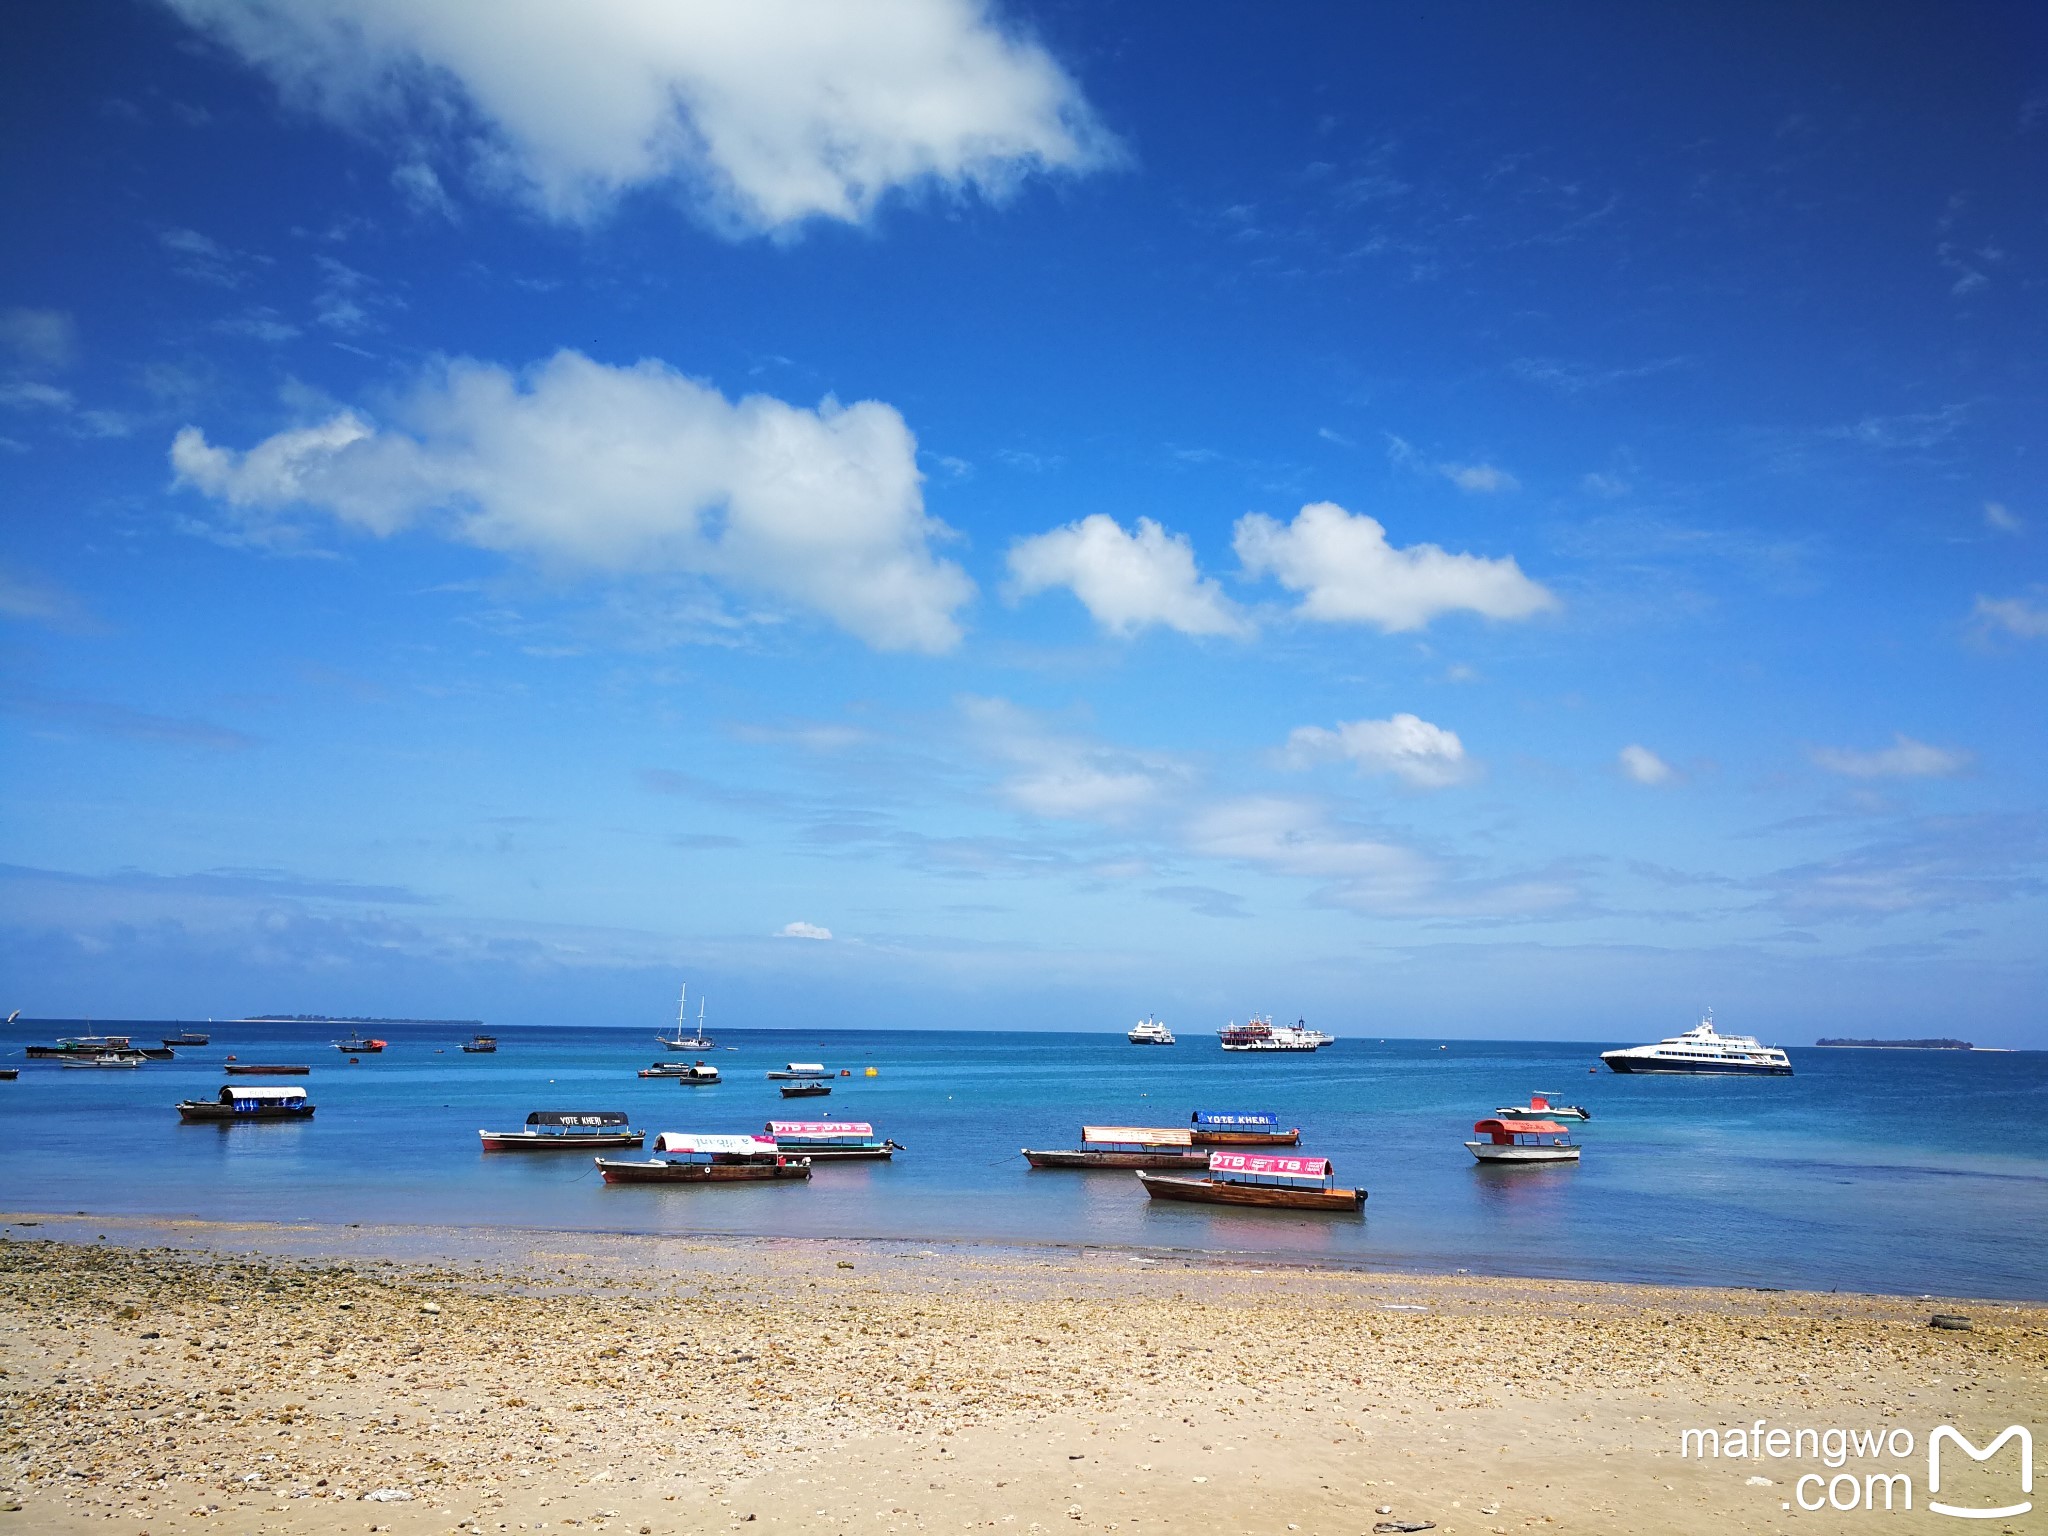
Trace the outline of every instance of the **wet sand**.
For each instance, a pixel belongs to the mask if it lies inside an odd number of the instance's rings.
[[[2002,1303],[1401,1275],[1236,1264],[1131,1252],[145,1223],[1,1216],[0,1532],[671,1532],[1150,1531],[1355,1533],[1430,1522],[1441,1533],[1855,1531],[1884,1516],[1788,1510],[1800,1463],[1681,1458],[1679,1430],[1753,1422],[1986,1431],[2043,1419],[2048,1403],[2048,1312]],[[1931,1330],[1933,1311],[1967,1315],[1970,1331]],[[2041,1513],[1976,1529],[2043,1529]]]

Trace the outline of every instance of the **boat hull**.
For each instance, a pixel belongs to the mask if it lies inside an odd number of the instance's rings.
[[[1197,1129],[1192,1132],[1192,1142],[1196,1145],[1266,1146],[1297,1145],[1300,1137],[1299,1127],[1284,1131],[1265,1132],[1228,1130],[1206,1130]]]
[[[770,1164],[690,1164],[663,1160],[631,1161],[600,1158],[594,1160],[606,1184],[718,1184],[747,1182],[808,1180],[811,1173],[809,1159],[801,1158]]]
[[[232,1106],[213,1101],[186,1101],[177,1105],[182,1123],[214,1123],[225,1124],[311,1120],[316,1107],[309,1104],[278,1105],[249,1110],[237,1110]]]
[[[1235,1183],[1229,1181],[1166,1176],[1140,1172],[1137,1176],[1151,1198],[1239,1206],[1343,1212],[1359,1211],[1367,1198],[1367,1191],[1351,1189],[1309,1189]]]
[[[785,1156],[805,1158],[814,1161],[867,1160],[889,1160],[900,1147],[892,1142],[841,1147],[790,1144],[781,1148]]]
[[[828,1086],[820,1084],[816,1086],[793,1084],[780,1088],[780,1095],[785,1098],[803,1098],[829,1096],[833,1090]]]
[[[1173,1148],[1120,1151],[1090,1149],[1042,1150],[1025,1148],[1020,1150],[1031,1167],[1051,1169],[1179,1169],[1207,1171],[1209,1153]]]
[[[123,1047],[73,1048],[58,1046],[30,1045],[24,1048],[24,1055],[29,1059],[80,1060],[110,1054],[149,1060],[166,1061],[175,1059],[175,1051],[168,1046],[152,1047],[127,1046]]]
[[[585,1152],[597,1149],[636,1149],[644,1146],[645,1132],[541,1133],[519,1131],[496,1133],[480,1130],[479,1134],[483,1151],[572,1151]]]
[[[167,1048],[183,1046],[190,1047],[207,1046],[210,1042],[210,1036],[205,1034],[189,1033],[170,1037],[162,1037],[160,1044]]]
[[[1580,1160],[1580,1147],[1547,1145],[1505,1145],[1488,1142],[1469,1142],[1464,1143],[1481,1164],[1527,1164],[1575,1162]]]
[[[1788,1065],[1673,1060],[1639,1056],[1633,1057],[1620,1053],[1602,1053],[1601,1059],[1613,1072],[1621,1074],[1718,1075],[1747,1076],[1793,1076],[1793,1069]]]
[[[226,1074],[232,1076],[260,1075],[265,1076],[288,1075],[307,1075],[310,1070],[309,1066],[294,1064],[245,1064],[229,1063],[223,1068]]]

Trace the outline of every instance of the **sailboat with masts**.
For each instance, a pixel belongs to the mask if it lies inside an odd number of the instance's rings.
[[[687,987],[685,983],[679,995],[677,1024],[673,1036],[657,1035],[658,1042],[665,1047],[678,1050],[695,1051],[715,1049],[715,1042],[704,1034],[704,1000],[700,998],[699,1018],[693,1033],[688,1027],[686,1012]]]

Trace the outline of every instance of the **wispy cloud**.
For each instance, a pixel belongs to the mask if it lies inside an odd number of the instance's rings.
[[[2048,598],[2039,599],[2026,597],[1992,598],[1979,595],[1973,608],[1972,617],[1981,630],[1987,633],[2000,632],[2015,638],[2026,639],[2048,638]]]
[[[1831,772],[1855,778],[1930,778],[1955,776],[1967,770],[1973,760],[1968,752],[1937,747],[1897,733],[1891,746],[1867,751],[1817,746],[1809,751],[1814,764]]]
[[[813,941],[830,941],[834,937],[832,929],[805,921],[797,920],[788,923],[778,930],[776,936],[782,938],[790,938]]]
[[[88,698],[14,692],[0,694],[0,709],[38,722],[60,732],[78,732],[160,745],[229,752],[246,750],[258,744],[256,738],[240,731],[208,723],[134,710],[122,705]]]
[[[1362,773],[1390,774],[1417,788],[1441,788],[1467,781],[1479,773],[1479,764],[1469,758],[1458,735],[1409,713],[1398,713],[1387,719],[1340,722],[1334,730],[1318,726],[1303,726],[1291,731],[1281,759],[1289,767],[1304,767],[1330,760],[1348,760]]]
[[[1649,749],[1639,744],[1629,744],[1621,749],[1618,755],[1618,764],[1623,774],[1636,783],[1648,786],[1659,786],[1671,783],[1677,778],[1677,771],[1665,760]]]

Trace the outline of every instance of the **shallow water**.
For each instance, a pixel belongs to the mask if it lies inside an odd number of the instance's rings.
[[[1193,1033],[1174,1048],[1131,1048],[1119,1034],[725,1031],[713,1056],[727,1081],[705,1089],[633,1076],[663,1052],[650,1029],[548,1028],[501,1031],[497,1055],[463,1055],[453,1026],[377,1025],[392,1048],[348,1066],[333,1025],[212,1025],[213,1044],[131,1072],[78,1071],[21,1059],[21,1045],[87,1029],[48,1021],[8,1029],[0,1047],[22,1078],[0,1086],[0,1203],[12,1208],[215,1219],[494,1225],[580,1230],[1151,1245],[1488,1273],[2040,1299],[2048,1294],[2048,1160],[2032,1125],[2048,1095],[2048,1055],[1796,1049],[1791,1079],[1637,1077],[1590,1072],[1602,1044],[1345,1040],[1317,1054],[1228,1055]],[[1341,1181],[1371,1191],[1362,1217],[1226,1210],[1148,1201],[1131,1173],[1030,1171],[1016,1149],[1076,1145],[1082,1121],[1178,1125],[1196,1108],[1271,1110],[1304,1129],[1301,1151],[1333,1157]],[[695,1189],[602,1186],[585,1155],[481,1154],[475,1131],[513,1127],[533,1108],[624,1109],[647,1131],[758,1131],[768,1118],[862,1118],[909,1148],[893,1162],[820,1165],[811,1183]],[[1479,1168],[1462,1145],[1473,1120],[1543,1089],[1593,1110],[1578,1166]],[[311,1076],[260,1081],[305,1086],[320,1109],[311,1124],[182,1126],[174,1102],[218,1093],[227,1052],[247,1061],[309,1062]],[[852,1068],[829,1099],[783,1101],[763,1073],[793,1058]],[[98,1023],[150,1043],[176,1026]]]

